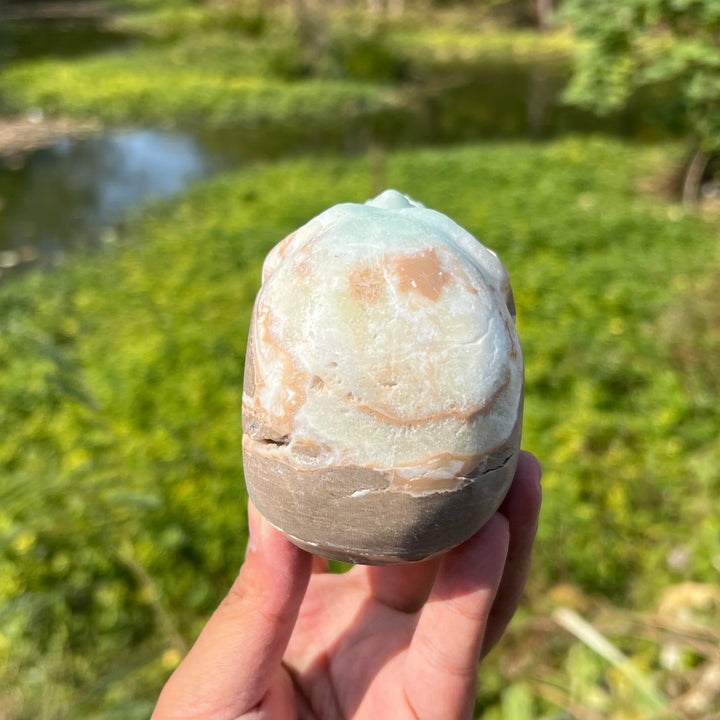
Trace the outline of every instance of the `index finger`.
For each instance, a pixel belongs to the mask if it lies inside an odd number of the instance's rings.
[[[216,720],[236,718],[259,704],[269,692],[271,684],[275,681],[308,584],[313,557],[289,542],[250,506],[249,511],[251,534],[246,560],[232,588],[210,619],[188,654],[164,687],[152,720],[168,720],[187,716],[187,708],[193,708],[196,717],[212,717]]]

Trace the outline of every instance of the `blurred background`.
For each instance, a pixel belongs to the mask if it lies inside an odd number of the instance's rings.
[[[0,3],[0,720],[148,718],[160,689],[234,579],[244,554],[247,533],[240,447],[242,375],[249,316],[265,253],[284,236],[332,203],[362,200],[392,186],[457,220],[502,257],[513,280],[527,375],[524,445],[543,462],[545,499],[533,569],[521,609],[505,637],[481,668],[476,716],[496,719],[720,718],[720,303],[720,4],[713,0],[273,0],[5,0]]]

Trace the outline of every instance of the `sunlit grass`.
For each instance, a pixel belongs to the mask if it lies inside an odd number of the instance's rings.
[[[8,70],[0,82],[7,105],[19,109],[38,107],[47,115],[60,114],[82,118],[95,117],[110,123],[143,123],[165,126],[188,125],[246,125],[264,122],[299,121],[330,116],[352,118],[393,106],[398,101],[386,88],[361,81],[312,78],[288,81],[252,73],[234,73],[231,67],[219,68],[207,63],[195,63],[180,52],[177,59],[164,50],[155,49],[139,52],[132,56],[94,58],[81,62],[38,62]]]

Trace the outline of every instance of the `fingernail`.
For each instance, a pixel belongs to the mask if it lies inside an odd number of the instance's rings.
[[[246,554],[257,550],[259,544],[260,526],[260,522],[257,511],[251,503],[248,503],[248,528],[249,536],[246,550]]]

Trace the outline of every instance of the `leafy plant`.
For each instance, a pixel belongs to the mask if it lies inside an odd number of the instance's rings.
[[[563,16],[583,41],[576,52],[575,73],[567,94],[569,101],[601,111],[609,111],[624,106],[638,88],[653,86],[673,94],[685,114],[693,136],[694,156],[687,169],[684,191],[684,200],[690,204],[697,200],[701,178],[710,154],[720,149],[720,46],[717,32],[720,25],[720,5],[714,0],[633,0],[619,5],[608,0],[568,0],[563,6]]]

